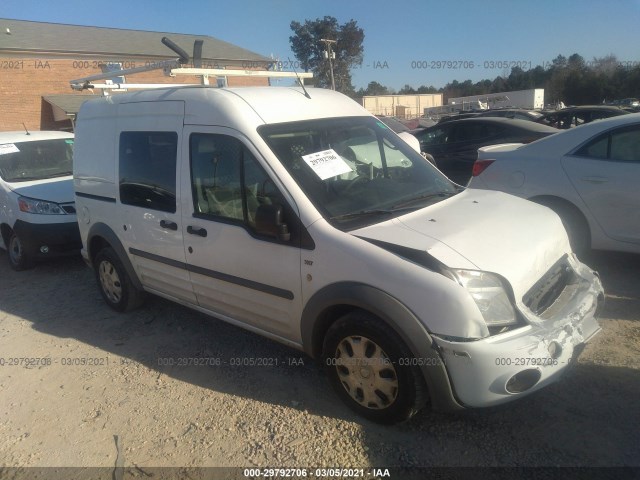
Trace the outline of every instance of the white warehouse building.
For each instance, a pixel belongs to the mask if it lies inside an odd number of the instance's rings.
[[[499,108],[510,107],[532,109],[544,109],[544,89],[530,89],[524,90],[497,93],[455,98],[449,98],[447,104],[457,110],[468,110],[477,109],[479,104],[485,105],[484,108]]]
[[[439,93],[437,94],[424,94],[390,95],[368,96],[362,97],[361,103],[364,108],[374,115],[383,116],[394,116],[400,118],[416,118],[422,116],[425,109],[442,106],[443,102],[443,94]]]

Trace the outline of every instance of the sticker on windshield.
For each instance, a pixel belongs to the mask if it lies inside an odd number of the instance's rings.
[[[302,156],[302,158],[322,180],[323,180],[353,171],[351,167],[332,149],[318,152]]]
[[[67,144],[73,144],[74,142],[74,140],[72,139],[66,139],[65,142]]]
[[[19,149],[12,143],[8,144],[0,144],[0,155],[2,155],[19,152]]]
[[[387,127],[385,124],[379,121],[377,121],[376,124],[380,127],[384,129],[388,128]]]

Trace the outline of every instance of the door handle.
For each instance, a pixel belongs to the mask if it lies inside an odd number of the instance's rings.
[[[188,226],[187,229],[187,233],[194,235],[197,235],[202,237],[206,237],[207,233],[206,229],[199,227]]]
[[[178,227],[177,223],[170,221],[165,220],[161,220],[160,223],[161,228],[177,231]]]
[[[608,182],[609,179],[605,177],[597,176],[593,176],[589,177],[582,177],[581,180],[588,183],[597,184],[602,184]]]

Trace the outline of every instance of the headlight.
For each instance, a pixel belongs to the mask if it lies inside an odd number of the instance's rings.
[[[503,280],[497,275],[492,273],[472,270],[453,270],[454,275],[460,284],[465,287],[478,306],[488,327],[492,327],[512,325],[518,322],[515,309],[507,292],[507,288],[504,284]]]
[[[66,213],[58,204],[51,202],[23,197],[19,197],[18,200],[20,211],[34,214],[57,215],[64,215]]]

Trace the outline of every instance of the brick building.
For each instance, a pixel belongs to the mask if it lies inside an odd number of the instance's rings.
[[[273,60],[235,45],[207,36],[68,25],[5,19],[0,19],[0,131],[18,130],[24,127],[34,130],[72,130],[75,116],[82,102],[94,95],[101,95],[100,91],[73,92],[70,87],[70,80],[101,73],[104,68],[132,68],[155,64],[162,61],[174,59],[178,56],[160,42],[165,35],[191,55],[195,39],[203,40],[202,55],[202,68],[216,68],[250,70],[267,70]],[[125,80],[131,83],[199,83],[196,77],[167,77],[160,69],[136,74]],[[263,77],[228,77],[228,86],[268,85],[268,79]]]

